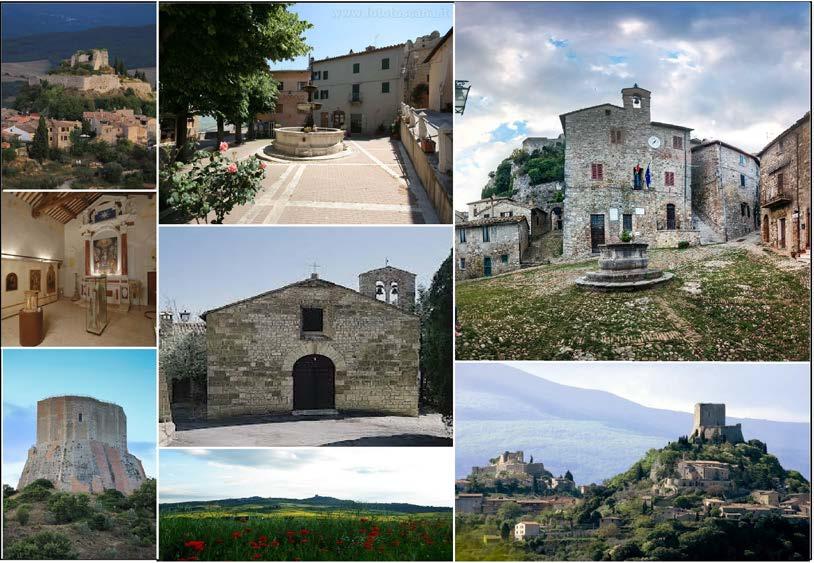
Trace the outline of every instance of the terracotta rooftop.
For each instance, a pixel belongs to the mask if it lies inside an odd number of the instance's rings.
[[[712,140],[703,140],[694,146],[691,147],[691,151],[695,151],[706,147],[718,144],[719,145],[727,147],[746,156],[753,158],[760,165],[760,159],[755,155],[737,147],[728,143],[718,140],[714,139]]]
[[[493,217],[478,219],[455,224],[456,228],[461,227],[474,227],[499,224],[508,224],[526,222],[526,217],[521,215],[516,216],[506,217]]]

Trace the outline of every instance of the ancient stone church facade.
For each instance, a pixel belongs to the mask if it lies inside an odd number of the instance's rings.
[[[395,415],[418,416],[419,318],[411,312],[414,295],[414,274],[393,268],[360,275],[361,292],[321,279],[314,273],[311,278],[206,312],[201,316],[206,322],[207,354],[207,419],[215,419],[234,416],[272,413],[289,414],[326,414],[334,412],[366,412]],[[392,283],[398,278],[397,303],[392,305]],[[387,291],[388,302],[380,300],[375,294],[380,286]]]
[[[692,224],[690,162],[690,127],[651,121],[651,92],[635,85],[622,90],[622,107],[607,103],[570,112],[559,116],[565,135],[565,192],[563,238],[563,255],[572,257],[596,253],[600,244],[618,242],[623,231],[632,233],[634,240],[658,247],[675,247],[681,240],[697,245],[699,237]],[[648,168],[650,179],[649,186],[647,179]]]

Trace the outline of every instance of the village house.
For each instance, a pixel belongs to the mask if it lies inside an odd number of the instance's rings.
[[[468,211],[467,216],[472,220],[496,217],[503,217],[524,216],[529,227],[529,237],[537,237],[549,231],[550,227],[547,214],[541,209],[531,204],[519,202],[509,197],[492,197],[468,203]]]
[[[702,242],[724,242],[739,238],[757,229],[760,217],[759,200],[760,160],[752,154],[720,140],[696,140],[692,144],[692,210],[702,238]]]
[[[759,504],[767,506],[779,506],[780,496],[778,492],[773,490],[756,490],[751,493],[752,500]]]
[[[651,92],[635,85],[621,90],[623,106],[606,103],[561,114],[560,119],[565,137],[565,188],[563,242],[563,256],[574,257],[598,253],[600,245],[619,241],[623,231],[631,233],[635,241],[647,243],[653,247],[676,247],[679,242],[699,244],[699,235],[692,222],[690,128],[651,120]]]
[[[412,312],[415,302],[414,274],[390,267],[360,274],[358,291],[321,279],[315,274],[305,280],[205,312],[200,316],[206,323],[207,353],[207,388],[206,417],[210,419],[259,414],[290,414],[297,415],[363,412],[405,416],[418,416],[418,391],[419,317]]]
[[[524,541],[528,538],[536,537],[540,535],[540,527],[539,523],[532,521],[521,521],[516,524],[514,530],[514,538],[518,541]]]
[[[305,122],[305,114],[298,112],[298,104],[308,103],[308,96],[304,88],[309,82],[311,72],[307,69],[292,69],[290,70],[277,70],[271,71],[271,75],[278,84],[277,89],[278,95],[273,112],[264,113],[256,116],[258,134],[271,137],[271,127],[302,127]]]
[[[68,149],[73,145],[70,135],[73,130],[81,130],[82,125],[80,121],[61,120],[49,119],[47,120],[49,146],[55,149]]]
[[[456,241],[457,279],[467,279],[490,276],[516,270],[521,267],[523,254],[529,246],[529,223],[524,215],[513,215],[509,216],[486,217],[455,223]]]
[[[119,109],[112,111],[99,110],[83,112],[83,119],[89,122],[92,131],[96,134],[96,138],[115,145],[118,139],[125,139],[137,144],[145,146],[156,141],[156,119],[148,116],[135,114],[133,109]]]
[[[404,88],[402,100],[413,107],[424,108],[429,107],[430,103],[429,89],[431,69],[431,65],[428,60],[442,39],[441,35],[437,30],[432,33],[412,40],[408,40],[405,45],[407,53],[405,57],[403,78]]]
[[[423,63],[429,66],[428,80],[428,103],[425,108],[435,112],[452,113],[453,83],[453,43],[452,39],[453,29],[451,29],[440,39],[432,50],[427,56]]]
[[[777,252],[788,256],[810,260],[811,234],[811,116],[810,111],[765,146],[758,154],[761,160],[760,180],[761,232],[763,242]]]

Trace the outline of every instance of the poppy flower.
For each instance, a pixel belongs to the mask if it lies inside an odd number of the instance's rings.
[[[276,540],[271,540],[273,541],[269,544],[273,547],[279,547],[280,544],[278,540],[274,539]]]
[[[184,543],[185,547],[191,548],[197,552],[202,552],[205,547],[205,542],[192,540]]]
[[[259,559],[261,556],[261,554],[259,553],[255,553],[252,557],[253,560]]]
[[[235,531],[233,532],[232,533],[232,537],[235,539],[241,538],[242,534],[240,531]]]

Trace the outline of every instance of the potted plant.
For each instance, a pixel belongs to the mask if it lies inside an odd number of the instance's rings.
[[[390,126],[390,135],[391,139],[398,140],[400,137],[399,129],[399,125],[400,123],[398,119],[397,120],[393,122]]]
[[[632,241],[633,237],[631,233],[627,230],[623,230],[620,236],[620,240],[624,243],[628,243]]]

